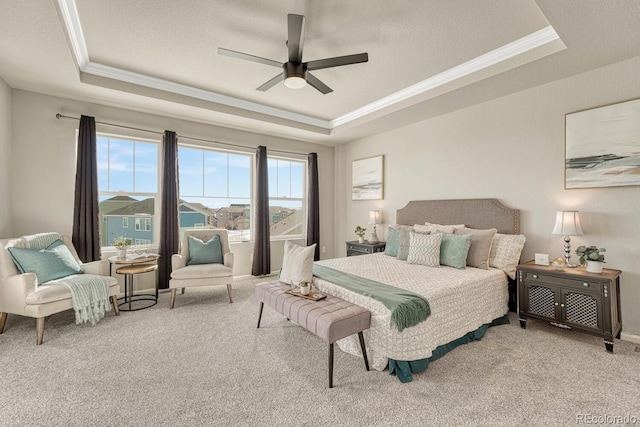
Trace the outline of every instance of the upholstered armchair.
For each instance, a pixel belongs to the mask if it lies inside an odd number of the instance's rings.
[[[59,281],[65,278],[50,280],[39,284],[37,273],[20,273],[8,249],[13,247],[18,248],[27,248],[27,240],[42,235],[34,235],[0,240],[0,334],[4,332],[4,328],[8,313],[35,318],[36,324],[37,346],[43,343],[45,318],[49,315],[73,308],[72,296],[70,288]],[[69,236],[61,236],[64,244],[80,267],[82,273],[103,276],[109,276],[108,260],[85,263],[80,261]],[[113,305],[115,314],[119,315],[117,296],[119,292],[118,280],[112,277],[106,277],[109,286],[108,293]]]
[[[181,246],[180,254],[173,254],[172,259],[172,271],[169,286],[171,290],[170,308],[174,309],[177,289],[182,289],[183,294],[186,287],[221,285],[226,285],[230,304],[233,302],[232,297],[233,267],[234,254],[230,252],[227,229],[200,229],[185,231]]]

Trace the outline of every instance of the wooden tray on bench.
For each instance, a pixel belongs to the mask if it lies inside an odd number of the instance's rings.
[[[316,291],[312,292],[308,295],[304,295],[299,292],[295,291],[292,289],[285,291],[285,293],[300,297],[314,301],[317,301],[323,299],[327,297],[327,295]]]

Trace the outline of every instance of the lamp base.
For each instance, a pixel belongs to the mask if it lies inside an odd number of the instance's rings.
[[[372,233],[371,237],[368,240],[369,243],[374,244],[379,243],[379,239],[378,239],[377,235]]]

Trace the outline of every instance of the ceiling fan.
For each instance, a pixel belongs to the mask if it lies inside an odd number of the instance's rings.
[[[288,88],[297,89],[304,87],[307,83],[324,94],[334,91],[309,72],[316,70],[359,63],[368,62],[368,54],[364,53],[328,58],[306,62],[302,62],[305,22],[304,15],[288,14],[288,40],[286,44],[288,48],[288,61],[284,63],[219,47],[218,52],[219,54],[282,68],[283,72],[261,85],[257,90],[266,91],[282,81]]]

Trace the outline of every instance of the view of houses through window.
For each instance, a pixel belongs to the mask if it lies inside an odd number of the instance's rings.
[[[99,134],[97,140],[99,193],[101,224],[101,246],[111,246],[114,239],[121,236],[130,240],[135,245],[154,245],[160,234],[154,231],[158,226],[155,215],[156,203],[160,186],[158,177],[159,145],[157,141],[127,139]],[[229,241],[247,241],[251,239],[251,203],[254,157],[250,154],[191,146],[180,145],[178,155],[179,168],[180,228],[181,236],[186,229],[217,227],[229,230]],[[302,236],[305,216],[306,162],[278,157],[268,159],[271,236],[275,238]]]

